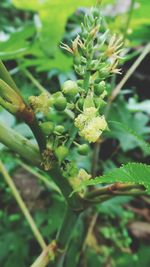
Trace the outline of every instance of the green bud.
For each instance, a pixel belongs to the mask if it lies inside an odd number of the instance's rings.
[[[52,96],[54,100],[59,97],[63,96],[62,92],[59,91],[59,92],[54,93]]]
[[[99,73],[99,77],[102,79],[107,78],[110,74],[110,70],[109,72],[108,68],[102,68],[104,69],[100,69]]]
[[[61,125],[57,125],[55,128],[55,132],[57,132],[59,134],[63,134],[65,130],[64,126]]]
[[[94,93],[98,96],[102,94],[106,88],[105,82],[103,81],[102,80],[99,84],[95,84],[94,87]]]
[[[62,89],[63,92],[65,96],[71,100],[73,100],[77,94],[78,94],[79,90],[77,83],[74,81],[69,80],[65,82],[64,83]]]
[[[53,133],[54,131],[54,123],[50,122],[43,122],[45,123],[41,123],[40,126],[42,130],[43,133],[48,136],[49,135]]]
[[[85,99],[81,98],[77,101],[77,107],[81,110],[83,110],[84,100]]]
[[[55,97],[54,102],[54,106],[58,111],[62,111],[65,110],[65,109],[67,105],[67,101],[65,97],[63,96],[57,96],[59,97]]]
[[[80,80],[77,80],[77,85],[80,87],[82,87],[84,82],[81,78]]]
[[[107,103],[102,99],[100,97],[96,97],[95,96],[94,101],[96,108],[97,108],[101,111],[103,111]]]
[[[83,155],[87,155],[89,151],[89,146],[86,144],[81,145],[79,146],[77,151],[78,151],[79,154]]]
[[[59,161],[60,163],[62,161],[68,156],[69,152],[68,148],[64,146],[60,146],[56,148],[55,153],[55,154]]]

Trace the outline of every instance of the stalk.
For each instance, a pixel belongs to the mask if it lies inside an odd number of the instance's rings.
[[[142,53],[140,55],[130,68],[127,72],[126,74],[120,82],[112,92],[112,94],[110,98],[111,103],[117,96],[120,92],[120,91],[124,85],[134,72],[146,56],[150,51],[150,43],[148,43],[142,51]]]
[[[19,90],[17,86],[9,73],[6,68],[2,61],[0,59],[0,78],[5,81],[8,85],[18,93],[19,93],[20,96],[20,94]]]
[[[46,244],[34,221],[25,203],[21,197],[18,190],[17,189],[13,181],[8,173],[5,168],[1,161],[0,162],[0,172],[3,176],[6,182],[11,190],[14,197],[17,203],[25,217],[35,237],[41,248],[41,249],[45,249],[46,248]]]
[[[31,142],[22,136],[18,133],[1,122],[0,123],[0,142],[6,146],[11,150],[20,155],[24,160],[33,165],[40,165],[41,161],[41,157],[37,146],[32,144]]]
[[[129,8],[127,20],[125,24],[124,34],[123,41],[126,39],[128,32],[128,31],[132,17],[134,7],[135,1],[136,0],[131,0],[131,3]]]

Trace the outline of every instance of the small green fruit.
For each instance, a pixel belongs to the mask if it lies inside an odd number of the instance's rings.
[[[53,133],[54,129],[54,124],[51,122],[43,122],[45,123],[41,123],[40,126],[41,128],[43,133],[48,136],[49,135]]]
[[[61,111],[65,110],[65,109],[67,105],[67,101],[65,97],[63,96],[59,96],[55,98],[54,101],[54,108],[55,106],[56,110]]]
[[[67,156],[69,153],[69,151],[67,147],[63,146],[60,146],[56,148],[55,153],[56,157],[58,158],[59,162],[63,161]]]
[[[98,96],[102,94],[106,88],[105,82],[103,81],[102,80],[99,84],[95,84],[94,89],[94,93]]]
[[[86,144],[81,145],[79,146],[77,151],[78,151],[79,154],[83,155],[87,155],[89,151],[89,146]]]
[[[62,90],[64,94],[68,99],[73,100],[77,94],[78,94],[79,90],[77,83],[75,81],[67,80],[69,81],[64,82],[62,89]]]
[[[61,125],[57,125],[55,128],[55,132],[57,132],[59,134],[63,134],[65,130],[64,126]]]

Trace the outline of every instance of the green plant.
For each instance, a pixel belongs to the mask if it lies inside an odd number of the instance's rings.
[[[95,173],[97,169],[97,158],[95,159],[92,174],[89,169],[78,167],[77,157],[75,153],[76,149],[83,156],[91,157],[88,154],[89,145],[95,142],[94,156],[97,155],[97,150],[100,144],[103,140],[103,136],[114,137],[113,134],[119,140],[123,148],[127,149],[139,146],[144,152],[149,154],[149,144],[141,137],[146,133],[139,128],[139,136],[137,130],[138,121],[128,130],[128,124],[132,124],[132,120],[130,114],[126,120],[119,121],[110,120],[109,113],[114,100],[120,91],[126,77],[126,75],[119,85],[110,93],[108,101],[104,100],[109,92],[109,87],[108,80],[114,74],[120,73],[118,66],[123,51],[123,47],[122,39],[116,35],[111,36],[108,30],[101,33],[102,18],[98,8],[94,8],[84,18],[84,23],[81,24],[82,34],[77,36],[73,42],[71,47],[65,44],[61,44],[62,47],[73,55],[74,68],[78,78],[77,81],[71,80],[65,81],[59,91],[51,94],[42,88],[42,93],[38,96],[30,96],[28,102],[23,99],[18,88],[1,61],[0,67],[0,103],[4,108],[27,124],[30,128],[37,142],[38,146],[33,144],[14,130],[7,128],[4,124],[0,123],[0,139],[1,143],[7,146],[30,164],[43,170],[53,181],[57,185],[57,189],[63,196],[66,202],[66,212],[64,220],[56,237],[49,245],[46,244],[37,227],[22,200],[16,188],[2,163],[0,163],[0,170],[29,223],[34,234],[43,252],[32,265],[32,267],[47,266],[50,261],[50,266],[59,266],[64,263],[66,267],[73,249],[75,259],[85,240],[86,232],[79,239],[79,250],[75,251],[74,243],[70,250],[68,245],[72,240],[73,230],[79,225],[81,228],[84,223],[83,217],[86,216],[92,205],[103,202],[119,195],[141,195],[149,193],[149,166],[145,164],[133,163],[128,164],[120,168],[107,173],[102,177],[95,178]],[[113,227],[108,230],[104,226],[100,231],[106,239],[113,235],[116,246],[120,246],[116,231]],[[133,71],[150,50],[149,43],[144,49],[135,65],[128,71],[128,77]],[[124,132],[130,135],[130,145],[126,146],[121,142]],[[102,183],[109,184],[88,190],[87,185],[97,186]],[[130,242],[126,235],[127,246]],[[38,116],[43,121],[39,123]],[[104,256],[109,252],[104,250]],[[144,126],[146,129],[146,120]],[[106,104],[106,112],[104,110]],[[57,119],[55,122],[55,115]],[[134,131],[135,126],[136,134]]]

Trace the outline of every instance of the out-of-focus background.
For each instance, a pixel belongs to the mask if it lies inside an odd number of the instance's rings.
[[[72,58],[65,52],[60,49],[60,42],[64,42],[69,45],[81,30],[80,25],[87,10],[96,4],[96,0],[54,0],[0,0],[0,57],[8,68],[26,100],[31,95],[38,95],[42,90],[42,86],[50,92],[56,92],[66,79],[75,79],[75,74],[72,65]],[[135,198],[128,196],[115,198],[95,207],[93,212],[97,211],[97,216],[93,218],[92,212],[86,217],[85,226],[90,227],[92,221],[93,227],[88,236],[81,254],[78,258],[78,267],[150,267],[149,247],[150,241],[150,198],[141,196]],[[124,127],[114,128],[103,143],[99,154],[100,162],[98,173],[100,174],[128,162],[137,162],[150,163],[150,157],[141,139],[150,142],[150,55],[147,55],[124,86],[119,96],[111,107],[109,120],[116,120]],[[5,164],[14,181],[36,222],[46,241],[50,242],[55,237],[56,231],[61,224],[64,211],[64,201],[53,186],[48,188],[40,181],[41,177],[48,179],[44,174],[24,164],[10,152],[7,148],[0,144],[0,158]],[[104,24],[113,33],[119,34],[125,39],[124,58],[121,63],[122,74],[109,81],[109,92],[119,82],[143,50],[144,46],[150,41],[150,0],[103,0],[101,11],[104,17]],[[40,253],[40,249],[34,238],[30,229],[11,194],[1,175],[0,178],[0,267],[28,267]],[[0,107],[0,121],[4,121],[8,125],[29,139],[33,139],[31,131],[22,123]],[[87,157],[78,156],[78,164],[88,170],[91,170],[91,154]],[[50,115],[53,121],[62,122],[64,118],[58,117],[55,113]],[[83,225],[79,225],[78,231],[74,233],[74,239],[78,239],[78,234],[82,231]],[[77,151],[72,151],[74,159]],[[70,267],[74,266],[70,259]]]

